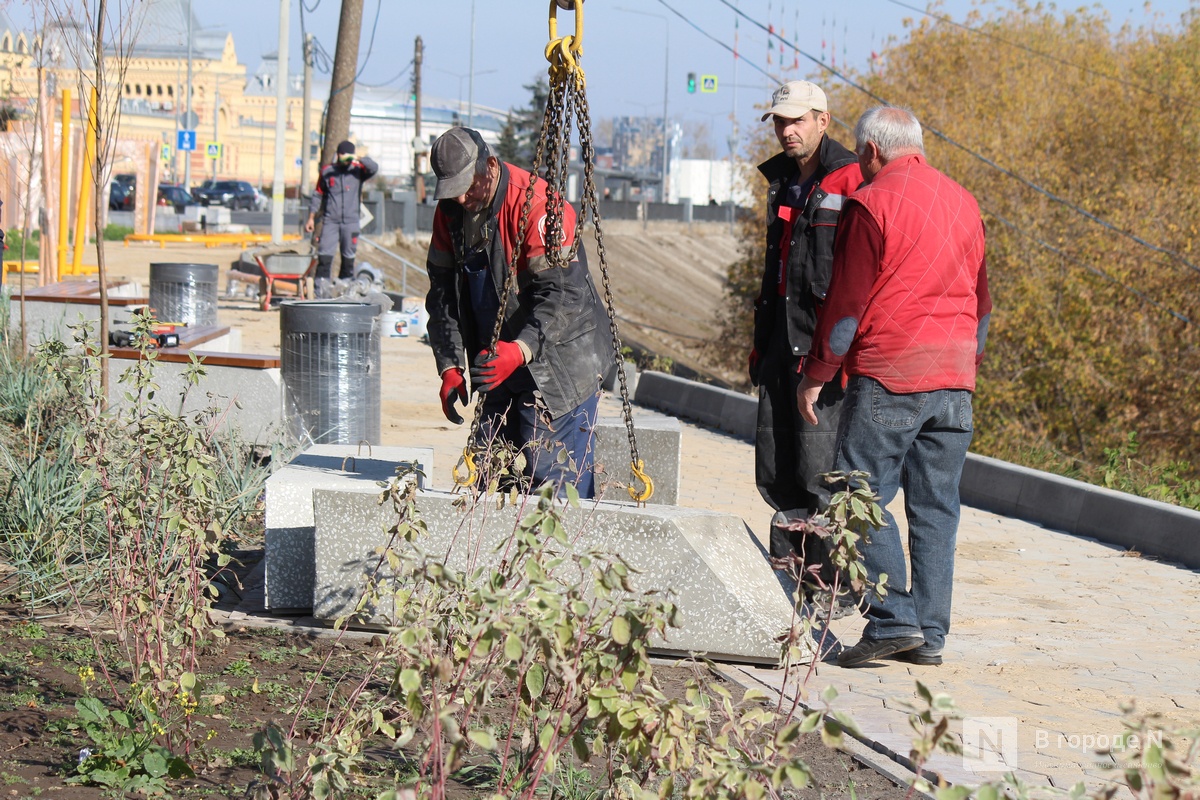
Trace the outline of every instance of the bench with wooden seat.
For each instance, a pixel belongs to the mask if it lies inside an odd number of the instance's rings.
[[[187,415],[209,408],[219,409],[219,427],[238,431],[245,440],[265,444],[282,439],[286,428],[283,417],[283,392],[280,355],[235,353],[175,347],[156,350],[153,379],[158,388],[153,399],[172,411]],[[136,348],[113,348],[108,362],[110,385],[115,387],[119,378],[141,354]],[[184,379],[193,354],[203,363],[205,375],[197,386],[192,386]],[[112,401],[119,405],[126,403],[125,392],[118,390],[111,393]]]
[[[206,325],[194,325],[180,326],[176,325],[173,332],[179,337],[179,346],[167,348],[160,348],[160,352],[164,353],[177,350],[184,351],[194,349],[201,345],[229,336],[231,332],[230,326]],[[135,355],[124,355],[125,351],[135,354],[139,351],[137,347],[115,347],[110,349],[116,357],[124,357],[131,358]]]
[[[99,305],[101,300],[99,280],[81,280],[79,281],[62,281],[42,286],[25,287],[24,294],[26,301],[69,303],[91,305]],[[140,293],[140,287],[127,281],[119,280],[108,281],[109,303],[114,306],[129,306],[146,305],[149,299]],[[22,294],[19,287],[13,287],[12,303],[18,302]]]
[[[100,316],[99,281],[91,280],[62,281],[44,286],[26,286],[24,293],[24,316],[27,329],[30,333],[30,348],[45,340],[74,341],[70,328],[89,321],[97,329]],[[110,280],[108,284],[109,304],[111,308],[128,312],[148,305],[148,299],[139,284],[122,280]],[[10,328],[15,329],[21,325],[21,291],[15,291],[11,298]]]

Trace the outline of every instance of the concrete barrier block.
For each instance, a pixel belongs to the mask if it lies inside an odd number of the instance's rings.
[[[1141,497],[1132,496],[1102,487],[1087,487],[1075,533],[1095,538],[1145,555],[1179,562],[1194,568],[1200,567],[1200,512]]]
[[[1079,491],[1082,485],[1078,482],[1058,476],[1018,467],[1014,467],[1022,482],[1022,488],[1015,515],[1027,519],[1035,519],[1045,526],[1064,531],[1075,533],[1085,494]]]
[[[756,427],[757,403],[755,398],[729,390],[698,383],[663,373],[645,372],[640,375],[635,399],[638,404],[658,409],[667,413],[704,424],[743,438],[753,439]]]
[[[654,641],[654,651],[678,656],[701,652],[716,659],[778,664],[781,649],[777,637],[791,626],[790,589],[770,567],[765,554],[743,522],[732,515],[673,506],[637,507],[631,504],[599,503],[567,510],[565,524],[578,551],[591,550],[620,554],[636,572],[633,578],[635,591],[667,591],[680,610],[681,627],[670,631],[665,641]],[[379,548],[387,544],[386,530],[397,522],[393,509],[363,494],[322,488],[314,491],[316,575],[313,616],[330,622],[352,611],[372,574],[382,581],[390,577],[380,564]],[[519,517],[518,507],[481,503],[468,511],[455,506],[461,496],[423,490],[415,501],[430,535],[420,545],[430,557],[461,570],[498,561],[497,548],[509,539]],[[374,624],[387,625],[391,607],[385,601],[372,609]],[[395,549],[408,546],[403,542],[393,542]]]
[[[433,469],[433,448],[389,447],[360,448],[355,445],[313,445],[266,481],[265,514],[265,592],[264,607],[269,610],[307,610],[313,607],[315,572],[313,492],[315,488],[336,488],[342,491],[362,494],[373,503],[382,491],[379,484],[395,476],[397,467],[403,464],[415,465],[427,476]]]
[[[968,453],[960,481],[960,494],[962,502],[973,507],[1007,515],[1015,512],[1026,477],[1008,468],[1014,465],[991,458]]]
[[[658,504],[676,505],[680,494],[682,430],[678,419],[648,410],[640,409],[634,412],[633,418],[639,457],[644,461],[646,471],[654,483],[654,493],[648,502]],[[600,417],[595,428],[595,458],[597,466],[597,494],[612,500],[628,499],[625,489],[633,478],[630,472],[630,451],[624,418],[620,416]]]
[[[160,388],[156,394],[156,400],[172,411],[186,414],[213,408],[221,410],[221,429],[236,433],[247,442],[265,442],[278,440],[285,429],[282,413],[282,382],[279,368],[253,368],[205,365],[206,374],[197,386],[190,386],[184,378],[188,363],[157,360],[154,367],[154,379]],[[125,359],[109,359],[110,385],[116,386],[120,375],[137,362]],[[120,405],[127,403],[122,392],[113,392],[113,403]]]

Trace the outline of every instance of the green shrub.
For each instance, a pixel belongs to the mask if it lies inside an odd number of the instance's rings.
[[[133,234],[135,229],[129,227],[120,225],[113,223],[109,223],[104,230],[103,237],[105,241],[123,241],[126,235]]]
[[[24,260],[38,260],[40,252],[40,232],[35,229],[26,240],[21,229],[11,229],[6,234],[4,256],[4,260],[18,260],[22,258],[22,249],[24,245]]]

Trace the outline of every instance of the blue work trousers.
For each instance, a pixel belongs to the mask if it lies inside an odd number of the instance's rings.
[[[525,475],[531,479],[534,488],[550,483],[556,486],[557,495],[562,496],[565,484],[573,484],[581,498],[592,498],[594,494],[594,430],[598,412],[599,390],[574,409],[558,418],[550,418],[545,406],[536,402],[536,386],[527,368],[521,367],[499,386],[484,395],[480,440],[487,444],[495,439],[509,442],[521,449],[527,460]]]
[[[858,376],[850,378],[842,412],[835,469],[840,471],[861,470],[870,473],[869,483],[884,505],[884,527],[871,533],[861,552],[871,582],[886,572],[886,598],[873,598],[867,610],[866,638],[883,639],[923,635],[928,648],[940,649],[949,630],[956,541],[960,512],[959,484],[972,433],[972,392],[954,389],[907,394],[891,393],[875,379]],[[911,565],[911,584],[896,521],[887,508],[902,485],[904,490]]]

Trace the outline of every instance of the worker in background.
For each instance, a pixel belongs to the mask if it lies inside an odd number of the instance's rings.
[[[435,214],[427,264],[430,284],[426,307],[429,314],[428,335],[442,382],[440,395],[445,416],[457,424],[463,421],[454,406],[468,401],[467,374],[483,405],[479,442],[485,446],[497,437],[523,450],[528,462],[525,473],[533,485],[573,483],[582,498],[594,496],[592,437],[596,421],[601,377],[609,345],[607,320],[590,274],[582,246],[572,262],[548,258],[546,236],[547,184],[524,170],[500,160],[475,130],[456,126],[437,139],[430,150],[431,165],[437,177]],[[576,211],[563,202],[561,253],[569,251],[576,235]],[[502,296],[513,252],[517,254],[512,295]],[[530,182],[535,186],[525,228],[520,230]],[[494,353],[490,349],[497,318],[503,319]]]
[[[338,145],[334,162],[322,168],[311,201],[305,231],[314,232],[317,215],[321,214],[322,228],[318,236],[318,262],[314,278],[314,295],[320,299],[331,296],[331,272],[334,253],[340,249],[341,260],[339,275],[340,280],[353,279],[358,237],[360,232],[360,207],[363,184],[377,173],[378,165],[369,157],[356,158],[354,144],[344,140]]]
[[[759,389],[756,447],[756,481],[762,498],[776,511],[770,534],[770,553],[777,559],[803,552],[804,583],[811,586],[810,567],[820,566],[824,583],[834,577],[824,542],[813,535],[804,539],[780,525],[811,516],[827,506],[829,494],[821,474],[831,470],[843,392],[839,381],[829,381],[815,405],[821,424],[813,425],[801,418],[795,397],[804,356],[809,350],[830,279],[834,246],[843,200],[863,182],[856,156],[826,133],[831,119],[824,90],[809,81],[792,81],[779,86],[762,121],[771,121],[782,151],[758,167],[768,182],[765,262],[760,294],[755,303],[753,345],[749,359],[749,378]]]

